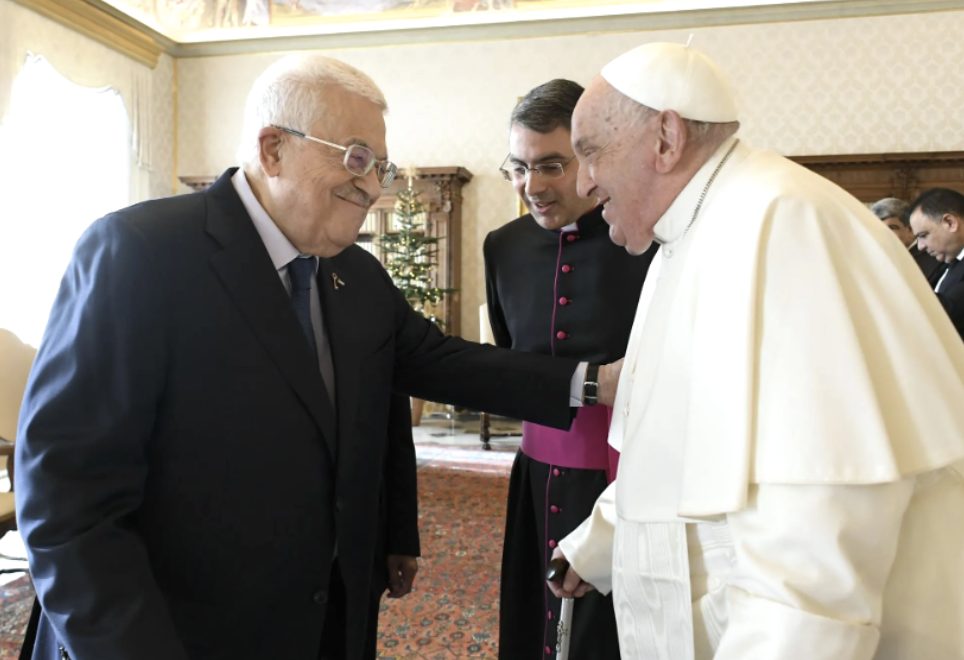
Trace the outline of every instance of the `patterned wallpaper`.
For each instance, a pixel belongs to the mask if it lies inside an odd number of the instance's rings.
[[[695,44],[718,60],[732,75],[740,97],[744,120],[743,135],[755,144],[793,155],[890,151],[964,150],[964,75],[959,64],[964,60],[964,10],[913,15],[810,21],[675,30],[540,37],[536,22],[531,38],[331,50],[330,54],[364,69],[382,86],[390,102],[389,143],[392,157],[402,165],[463,165],[476,175],[465,191],[463,242],[463,326],[468,337],[476,337],[478,304],[483,300],[481,242],[487,232],[515,216],[515,195],[495,171],[506,151],[506,119],[517,97],[551,77],[569,77],[585,84],[609,58],[649,40],[685,40],[692,31]],[[232,164],[244,95],[253,78],[281,53],[272,53],[173,60],[165,55],[151,73],[152,157],[149,190],[153,197],[187,189],[173,183],[174,175],[215,174]],[[28,35],[67,64],[112,79],[122,88],[129,63],[119,55],[8,1],[0,2],[0,24],[7,35]],[[0,49],[0,82],[4,83],[17,55],[8,40]],[[173,114],[175,87],[177,116]]]

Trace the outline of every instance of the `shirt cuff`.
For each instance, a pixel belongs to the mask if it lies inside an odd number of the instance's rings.
[[[582,360],[577,366],[572,376],[570,383],[570,407],[583,407],[582,396],[588,362]]]

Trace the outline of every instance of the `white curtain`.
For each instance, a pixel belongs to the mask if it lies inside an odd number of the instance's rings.
[[[86,87],[70,82],[42,57],[29,55],[13,84],[8,107],[0,128],[0,252],[0,326],[11,330],[25,342],[37,347],[61,278],[77,238],[92,221],[110,211],[130,204],[132,188],[132,126],[121,94],[115,89]]]

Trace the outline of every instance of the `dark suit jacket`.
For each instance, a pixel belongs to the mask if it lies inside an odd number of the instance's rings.
[[[569,381],[576,362],[507,352],[447,337],[410,309],[378,261],[354,245],[319,266],[320,295],[335,364],[337,403],[331,407],[282,283],[229,178],[230,170],[206,192],[138,204],[97,221],[82,237],[64,279],[27,387],[18,436],[16,486],[20,524],[43,613],[35,658],[52,658],[61,642],[73,658],[97,660],[261,659],[309,660],[317,657],[335,543],[347,595],[345,626],[349,659],[363,656],[383,492],[391,396],[396,391],[562,427],[569,423]]]
[[[947,274],[938,289],[938,297],[962,339],[964,339],[964,260],[956,262],[949,266]]]

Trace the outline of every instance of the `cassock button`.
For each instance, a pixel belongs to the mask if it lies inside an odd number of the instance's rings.
[[[564,331],[560,330],[561,331],[557,331],[555,337],[559,340],[564,340],[568,338],[568,333]]]
[[[555,540],[551,539],[548,542],[549,549],[550,548],[555,548],[557,544],[557,543]]]
[[[561,271],[564,273],[570,273],[573,269],[572,265],[567,264],[563,264],[561,267]]]
[[[568,233],[566,237],[567,241],[571,243],[577,240],[578,240],[579,236],[576,234],[571,232],[569,233]]]
[[[561,472],[558,468],[554,468],[552,471],[553,476],[560,476]]]
[[[549,509],[552,514],[559,513],[560,509],[559,507],[555,505],[551,505]]]
[[[548,610],[547,613],[547,620],[551,621],[553,617],[553,614],[551,610]]]
[[[313,594],[312,598],[313,602],[319,605],[323,605],[327,603],[328,599],[328,595],[327,591],[323,590],[318,590]]]
[[[563,296],[558,299],[558,303],[563,306],[567,305],[571,302],[569,298]]]
[[[551,656],[552,652],[552,649],[548,646],[547,645],[544,649],[544,654],[548,656]]]

